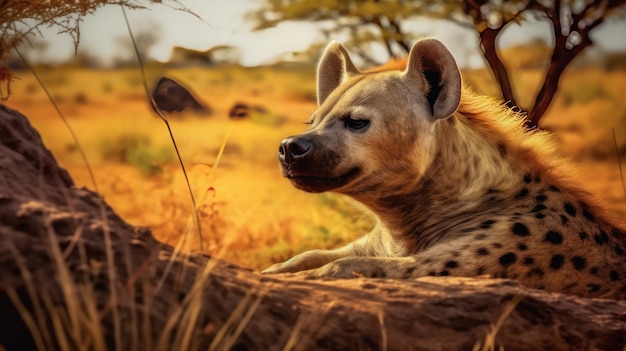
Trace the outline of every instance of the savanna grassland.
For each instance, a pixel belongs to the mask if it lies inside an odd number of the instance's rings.
[[[183,83],[214,111],[210,116],[188,113],[168,116],[196,198],[201,220],[205,251],[244,266],[260,269],[307,249],[335,247],[360,236],[373,224],[373,219],[348,199],[330,194],[312,195],[294,189],[280,174],[276,158],[279,142],[285,137],[306,129],[304,123],[315,108],[314,67],[203,67],[171,68],[155,65],[147,68],[149,85],[165,74]],[[165,125],[149,108],[138,69],[95,70],[67,67],[46,68],[40,66],[37,71],[77,136],[93,170],[97,189],[120,216],[133,224],[150,227],[157,238],[174,245],[187,238],[184,244],[187,250],[199,250],[189,194]],[[596,67],[571,68],[565,73],[554,102],[541,124],[554,132],[562,153],[580,165],[582,181],[607,204],[618,217],[626,219],[626,196],[620,176],[612,129],[615,130],[619,152],[626,162],[626,70],[606,71]],[[28,71],[19,71],[7,104],[27,116],[62,166],[68,170],[78,185],[95,189],[89,173],[69,132],[33,76]],[[521,104],[530,106],[542,75],[540,69],[513,69],[512,78]],[[495,95],[498,90],[488,70],[464,71],[464,82],[478,92]],[[264,107],[242,120],[228,119],[229,109],[237,102]]]

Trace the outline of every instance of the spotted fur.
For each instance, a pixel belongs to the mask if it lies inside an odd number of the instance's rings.
[[[318,110],[313,114],[311,128],[303,134],[284,139],[279,156],[284,175],[298,188],[312,192],[332,191],[348,195],[368,207],[381,219],[373,231],[341,249],[308,251],[267,269],[266,273],[306,271],[309,275],[347,278],[358,276],[408,279],[424,276],[485,276],[516,279],[526,286],[582,296],[626,298],[626,233],[581,186],[568,162],[559,157],[549,135],[544,132],[525,129],[522,116],[490,99],[461,88],[460,75],[452,57],[442,44],[433,39],[415,43],[408,58],[365,72],[357,71],[344,48],[335,42],[329,45],[318,67]]]

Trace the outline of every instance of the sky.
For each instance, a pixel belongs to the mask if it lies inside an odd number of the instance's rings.
[[[157,30],[161,38],[148,54],[154,59],[164,61],[169,58],[173,46],[180,46],[197,50],[206,50],[217,45],[229,45],[238,47],[241,53],[241,65],[253,66],[271,63],[281,54],[306,50],[311,44],[324,38],[315,25],[310,23],[284,22],[275,28],[256,32],[252,31],[252,24],[245,21],[244,15],[259,4],[258,0],[183,0],[179,2],[196,14],[200,19],[188,13],[174,10],[167,6],[155,4],[148,9],[127,11],[133,31]],[[80,27],[81,33],[79,52],[84,51],[110,65],[114,58],[123,56],[119,38],[129,38],[121,9],[117,6],[107,6],[86,17]],[[445,20],[420,19],[404,24],[404,29],[441,40],[450,50],[462,67],[476,67],[484,65],[478,50],[478,38],[476,33]],[[30,55],[29,60],[37,62],[57,62],[69,59],[75,54],[71,37],[66,34],[58,34],[56,27],[42,30],[43,39],[47,44],[44,50]],[[501,47],[505,47],[539,39],[551,42],[549,24],[540,22],[527,22],[522,26],[512,25],[501,34]],[[626,51],[626,41],[622,38],[626,30],[626,20],[619,20],[606,23],[592,31],[592,37],[600,49],[608,51]],[[381,61],[387,59],[381,46],[378,54]],[[342,41],[346,38],[333,38]]]

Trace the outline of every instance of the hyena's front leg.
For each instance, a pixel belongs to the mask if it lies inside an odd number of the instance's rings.
[[[404,254],[402,246],[393,239],[386,228],[379,224],[373,230],[357,240],[341,248],[330,250],[312,250],[301,253],[284,262],[275,264],[264,270],[263,273],[290,273],[314,269],[343,258],[353,258],[365,256],[399,256]]]
[[[467,277],[487,275],[497,278],[517,278],[529,287],[534,287],[557,283],[545,281],[548,274],[531,265],[525,264],[512,264],[521,259],[514,253],[517,248],[517,242],[512,241],[496,248],[484,248],[480,242],[472,242],[470,237],[466,239],[453,243],[440,244],[415,254],[402,257],[362,257],[354,256],[338,259],[318,268],[305,272],[308,276],[317,277],[350,278],[359,277],[409,279],[427,276],[452,276]],[[467,249],[462,251],[456,249],[467,245]]]
[[[418,258],[414,256],[404,257],[361,257],[353,256],[351,257],[346,257],[336,260],[316,269],[308,270],[306,274],[313,277],[352,278],[360,277],[379,278],[388,278],[405,279],[428,275],[430,266],[420,266]]]
[[[323,266],[306,272],[309,276],[320,277],[349,278],[360,277],[406,279],[428,276],[444,276],[448,275],[461,276],[472,276],[498,273],[498,267],[494,267],[492,263],[493,259],[485,255],[480,255],[480,249],[470,247],[479,244],[471,242],[471,238],[463,238],[452,243],[438,244],[416,254],[391,257],[362,257],[354,256],[338,259]],[[460,251],[456,248],[466,246],[467,250]]]
[[[284,262],[277,263],[265,269],[262,273],[291,273],[308,270],[324,266],[324,265],[337,259],[346,256],[341,250],[310,250],[297,255]]]
[[[445,258],[438,255],[433,256],[422,253],[405,257],[347,257],[336,260],[318,268],[307,271],[306,274],[313,277],[352,278],[360,277],[377,278],[410,279],[428,276],[446,276],[451,275],[465,277],[481,275],[489,275],[498,276],[501,271],[488,266],[476,265],[465,260],[462,267],[459,261]]]

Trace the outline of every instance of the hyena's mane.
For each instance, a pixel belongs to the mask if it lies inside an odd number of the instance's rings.
[[[559,153],[554,137],[548,132],[537,129],[531,129],[526,126],[525,115],[507,106],[497,99],[475,93],[463,83],[460,104],[457,111],[453,117],[449,119],[450,123],[458,123],[474,131],[497,147],[504,150],[515,159],[530,165],[535,172],[550,183],[573,195],[587,207],[590,212],[612,224],[619,223],[618,227],[626,226],[613,215],[602,209],[607,207],[582,186],[583,182],[576,167],[569,160]],[[367,69],[363,73],[373,73],[398,70],[402,71],[406,68],[408,57],[402,58],[393,58],[384,64]]]

